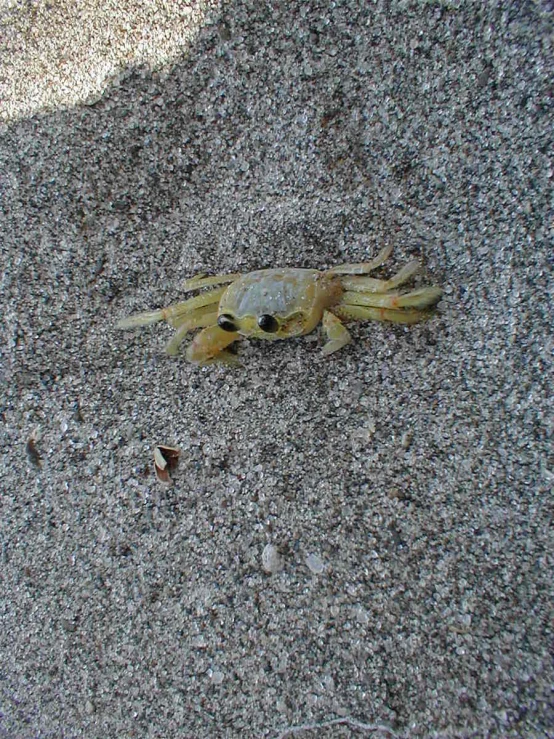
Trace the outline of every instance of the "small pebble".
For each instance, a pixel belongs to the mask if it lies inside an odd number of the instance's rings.
[[[274,574],[282,569],[283,563],[282,559],[276,547],[271,544],[266,544],[262,553],[262,567],[265,572],[269,574]]]
[[[314,574],[320,574],[325,570],[325,565],[322,559],[318,555],[314,554],[309,554],[306,558],[305,562],[310,571]]]
[[[218,670],[212,672],[211,677],[213,683],[217,685],[218,685],[222,684],[224,680],[224,676],[223,672],[222,672]]]

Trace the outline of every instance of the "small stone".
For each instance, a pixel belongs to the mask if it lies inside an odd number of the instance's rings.
[[[211,677],[213,683],[217,685],[218,685],[222,684],[224,680],[224,675],[222,671],[217,670],[212,672]]]
[[[265,572],[269,574],[274,574],[282,569],[283,563],[282,559],[276,547],[272,544],[267,544],[264,548],[262,554],[262,567]]]
[[[325,565],[322,559],[318,555],[314,554],[309,554],[306,558],[305,562],[310,571],[314,574],[320,574],[325,570]]]

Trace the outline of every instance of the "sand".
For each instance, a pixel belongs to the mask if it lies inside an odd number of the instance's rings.
[[[0,736],[4,739],[174,737],[406,737],[553,737],[552,686],[552,385],[552,13],[548,2],[317,2],[137,3],[112,8],[42,1],[1,7],[0,173],[2,473],[0,499]],[[424,262],[423,284],[440,284],[445,292],[434,320],[411,328],[376,322],[352,325],[353,343],[330,357],[321,356],[321,335],[283,342],[241,342],[242,368],[198,367],[163,354],[172,329],[163,325],[125,333],[113,328],[122,316],[179,300],[186,276],[280,266],[324,267],[370,258],[385,244],[392,244],[391,272],[416,256]],[[172,487],[163,487],[154,476],[153,449],[159,443],[182,450]]]

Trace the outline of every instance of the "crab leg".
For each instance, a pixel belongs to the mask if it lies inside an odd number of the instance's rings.
[[[199,289],[201,288],[224,284],[232,282],[242,276],[241,273],[234,273],[234,274],[207,276],[200,274],[186,280],[183,285],[183,290],[186,292]]]
[[[344,292],[341,298],[341,305],[349,306],[366,306],[374,308],[401,309],[412,308],[422,309],[431,307],[436,304],[439,300],[442,294],[441,288],[431,286],[418,289],[405,293],[384,293]]]
[[[322,325],[328,340],[322,348],[322,353],[326,355],[330,354],[340,349],[351,341],[351,336],[338,317],[326,309],[323,315]]]
[[[116,328],[123,329],[133,328],[152,324],[163,320],[167,321],[170,325],[177,326],[181,325],[183,317],[187,314],[199,308],[209,305],[213,305],[219,302],[220,298],[227,288],[225,287],[220,287],[187,300],[156,311],[149,311],[141,313],[122,319],[116,324]]]
[[[381,266],[388,258],[392,252],[392,246],[389,245],[383,248],[374,259],[366,263],[355,263],[339,265],[327,271],[334,274],[362,275],[367,274]]]
[[[395,309],[353,305],[339,305],[333,307],[333,312],[340,318],[344,320],[366,320],[389,321],[394,323],[413,324],[426,320],[434,315],[433,311],[429,309],[424,309],[420,310],[413,308]]]
[[[396,288],[410,280],[420,269],[420,263],[416,260],[412,260],[407,264],[395,275],[386,281],[368,277],[354,276],[347,276],[341,279],[341,283],[346,290],[361,292],[384,292]]]

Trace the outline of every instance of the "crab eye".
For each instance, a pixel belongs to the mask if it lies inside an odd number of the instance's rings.
[[[223,314],[218,316],[217,323],[220,328],[225,331],[230,332],[236,332],[236,327],[234,323],[233,317],[227,314]]]
[[[265,332],[270,333],[274,333],[278,331],[279,325],[277,321],[273,316],[268,314],[264,314],[259,317],[257,321],[259,327]]]

